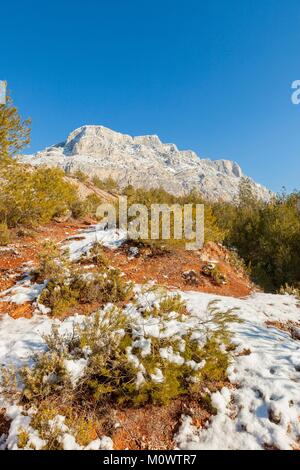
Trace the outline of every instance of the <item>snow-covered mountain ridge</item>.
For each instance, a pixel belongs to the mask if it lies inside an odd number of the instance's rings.
[[[239,165],[229,160],[216,160],[202,159],[194,152],[189,150],[181,151],[173,144],[163,144],[157,135],[150,135],[134,137],[111,130],[102,126],[88,125],[79,128],[70,133],[65,142],[51,146],[33,155],[21,156],[22,161],[35,165],[57,166],[67,171],[73,172],[80,170],[91,176],[102,178],[112,177],[123,187],[129,184],[145,188],[162,187],[167,191],[177,195],[181,195],[194,189],[198,190],[211,199],[233,200],[237,195],[241,179],[244,175]],[[254,192],[262,199],[269,198],[270,192],[264,187],[251,180]]]

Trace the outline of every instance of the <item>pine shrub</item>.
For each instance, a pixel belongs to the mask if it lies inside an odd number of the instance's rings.
[[[6,223],[0,223],[0,246],[5,246],[9,244],[10,242],[10,234]]]
[[[10,228],[22,225],[27,226],[34,226],[50,222],[55,217],[65,215],[78,198],[76,190],[73,185],[65,180],[63,171],[55,168],[35,168],[16,163],[1,166],[0,171],[1,188],[0,197],[0,222],[7,222]]]

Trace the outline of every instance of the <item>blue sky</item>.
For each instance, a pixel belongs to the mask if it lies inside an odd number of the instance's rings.
[[[32,118],[32,142],[27,154],[62,140],[75,128],[85,124],[101,124],[116,130],[134,135],[156,133],[166,142],[174,142],[182,149],[193,149],[202,157],[231,159],[237,161],[248,175],[278,192],[285,185],[289,191],[299,187],[300,161],[300,107],[291,104],[291,83],[300,77],[300,2],[296,0],[183,0],[115,0],[55,1],[12,0],[1,3],[1,23],[0,36],[1,46],[0,79],[7,79],[14,100],[23,116]]]

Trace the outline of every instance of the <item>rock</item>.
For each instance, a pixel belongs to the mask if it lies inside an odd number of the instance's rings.
[[[275,407],[271,407],[268,412],[269,418],[269,420],[273,423],[277,425],[280,424],[281,420],[282,417],[280,412],[275,409]]]
[[[219,261],[217,259],[213,259],[208,255],[205,253],[201,254],[200,253],[199,260],[202,262],[213,266],[217,265]]]
[[[300,328],[296,327],[293,327],[291,330],[291,335],[293,339],[300,340]]]
[[[198,275],[195,270],[189,270],[182,273],[182,278],[189,284],[194,285],[198,285],[199,283],[199,279]]]
[[[80,170],[91,176],[98,176],[101,180],[110,177],[118,181],[121,188],[131,184],[136,187],[153,188],[163,187],[167,191],[176,195],[182,195],[194,189],[198,190],[205,196],[213,200],[221,199],[231,201],[237,197],[243,172],[237,163],[227,160],[213,160],[199,158],[197,154],[191,151],[181,151],[173,144],[165,144],[155,135],[134,137],[116,132],[102,126],[87,125],[74,130],[64,143],[52,146],[33,155],[19,157],[22,161],[35,165],[43,165],[59,167],[70,173]],[[251,180],[253,192],[260,198],[269,200],[271,193],[267,189]]]
[[[209,277],[213,280],[215,284],[220,285],[218,286],[223,285],[227,283],[227,279],[225,274],[220,271],[218,267],[213,263],[208,263],[202,267],[201,271],[205,276]]]
[[[134,247],[129,247],[128,251],[129,257],[129,259],[132,259],[138,256],[139,254],[139,249],[140,248],[132,246]]]

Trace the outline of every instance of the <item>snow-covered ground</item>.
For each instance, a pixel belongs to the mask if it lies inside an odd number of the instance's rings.
[[[99,243],[108,248],[115,249],[122,245],[126,239],[126,231],[109,228],[106,230],[103,229],[103,224],[99,224],[91,226],[81,232],[68,238],[61,246],[68,249],[70,258],[73,261],[77,260],[83,255],[89,252],[95,243]],[[13,287],[4,291],[0,292],[1,301],[6,301],[13,302],[20,305],[26,302],[32,302],[37,298],[45,286],[45,284],[32,284],[30,279],[29,271],[24,273],[24,277]]]
[[[119,247],[126,239],[126,231],[110,228],[106,230],[103,229],[103,224],[98,224],[87,229],[73,236],[66,240],[66,246],[70,252],[70,257],[73,261],[81,257],[80,256],[88,252],[92,247],[94,243],[100,243],[104,246],[108,248],[114,249]]]
[[[198,430],[193,427],[191,417],[182,417],[182,425],[175,439],[180,449],[261,449],[267,446],[283,449],[290,449],[299,445],[300,427],[300,341],[291,338],[289,334],[274,328],[267,328],[265,321],[300,321],[300,311],[297,300],[290,296],[263,294],[255,294],[246,299],[223,298],[205,294],[192,293],[184,295],[189,303],[200,316],[209,301],[218,299],[220,310],[236,307],[238,316],[243,319],[244,323],[232,325],[234,340],[241,352],[245,350],[250,354],[236,357],[228,370],[230,382],[237,387],[232,390],[225,388],[220,392],[215,393],[212,398],[213,403],[219,413],[208,423],[205,429]]]
[[[300,309],[296,298],[285,295],[255,294],[245,299],[239,299],[195,292],[185,292],[181,295],[187,303],[192,319],[187,316],[187,323],[194,322],[195,329],[199,322],[207,317],[207,308],[211,301],[216,301],[221,312],[235,307],[237,316],[242,319],[243,323],[233,323],[230,327],[234,334],[233,340],[237,347],[233,361],[228,370],[228,374],[232,387],[223,389],[212,395],[212,403],[217,410],[217,415],[213,416],[204,429],[196,429],[193,425],[193,416],[183,416],[180,428],[175,437],[176,446],[181,449],[260,449],[267,448],[290,449],[299,447],[300,427],[300,341],[292,338],[290,334],[273,327],[267,327],[266,321],[300,322]],[[0,316],[0,363],[5,366],[11,364],[21,365],[27,362],[32,353],[40,351],[45,347],[41,334],[49,332],[54,321],[60,323],[62,330],[71,331],[74,322],[81,321],[82,317],[74,315],[61,322],[40,314],[36,314],[30,319],[13,319],[7,315]],[[123,234],[109,231],[101,231],[98,226],[97,235],[94,228],[69,241],[70,253],[74,258],[91,247],[92,243],[97,239],[112,247],[122,243]],[[6,445],[13,449],[16,444],[17,424],[22,418],[17,408],[9,408],[8,415],[14,418]],[[13,301],[18,286],[6,293],[6,299]],[[38,295],[39,289],[29,284],[25,286],[28,290],[26,299],[34,290]],[[94,443],[97,449],[105,448],[107,441]],[[66,448],[72,447],[71,438],[66,438]],[[17,301],[23,301],[18,296]]]

